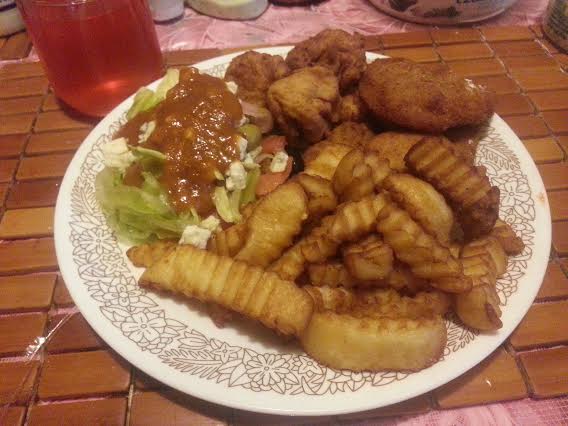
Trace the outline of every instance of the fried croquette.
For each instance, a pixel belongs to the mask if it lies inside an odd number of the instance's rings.
[[[287,65],[293,70],[318,65],[328,68],[338,77],[341,93],[349,93],[357,84],[366,67],[366,61],[363,38],[358,34],[350,34],[340,29],[327,29],[308,39],[297,44],[288,54],[286,58]]]
[[[467,125],[478,125],[489,119],[494,112],[490,94],[484,88],[458,76],[448,69],[444,73],[439,70],[435,72],[424,66],[408,60],[392,59],[378,59],[368,66],[360,81],[359,90],[361,97],[372,115],[380,121],[410,129],[430,133],[441,133],[450,128]]]

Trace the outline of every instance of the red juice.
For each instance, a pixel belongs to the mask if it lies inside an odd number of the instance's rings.
[[[163,73],[163,61],[150,12],[145,0],[19,0],[18,3],[36,49],[57,96],[74,108],[89,115],[102,116],[142,86],[158,78]]]

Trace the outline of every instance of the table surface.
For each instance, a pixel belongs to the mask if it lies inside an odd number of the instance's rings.
[[[539,26],[424,31],[366,37],[367,49],[390,55],[409,58],[419,62],[447,62],[455,71],[495,90],[498,94],[497,110],[522,140],[537,164],[548,192],[553,222],[553,242],[548,270],[538,297],[522,323],[502,347],[471,371],[435,391],[393,406],[354,415],[313,419],[268,417],[217,406],[180,394],[145,376],[115,354],[90,328],[76,310],[59,273],[53,245],[53,218],[55,201],[62,176],[74,152],[95,123],[64,110],[51,91],[39,63],[16,63],[0,65],[0,379],[0,424],[14,425],[79,424],[320,424],[483,424],[568,424],[568,275],[568,73],[568,55],[558,52],[542,35]],[[227,48],[164,53],[169,66],[181,66],[229,52]],[[37,336],[45,336],[67,313],[72,315],[30,365],[25,363],[25,351]],[[11,401],[10,409],[3,409]]]
[[[180,50],[210,48],[224,48],[265,44],[295,43],[326,28],[340,28],[350,32],[358,32],[365,35],[421,30],[423,26],[402,21],[392,17],[375,8],[368,0],[330,0],[317,2],[311,5],[289,7],[270,4],[267,10],[257,19],[242,21],[230,21],[218,19],[203,15],[189,8],[185,9],[183,19],[165,25],[157,24],[156,29],[162,50]],[[480,26],[519,25],[527,26],[539,23],[549,0],[518,0],[513,6],[503,13],[491,19],[481,22]],[[0,60],[10,60],[26,57],[30,52],[31,45],[24,32],[4,39],[0,38]],[[38,59],[32,51],[32,58]]]

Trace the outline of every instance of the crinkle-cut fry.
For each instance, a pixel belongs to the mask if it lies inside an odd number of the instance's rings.
[[[428,281],[414,275],[406,265],[399,264],[395,263],[393,266],[393,270],[385,280],[385,287],[389,287],[394,289],[412,294],[414,294],[429,287]]]
[[[318,176],[326,179],[331,180],[341,159],[352,149],[352,146],[339,143],[333,143],[329,141],[323,141],[309,147],[303,155],[304,165],[304,171],[306,174]]]
[[[267,270],[278,274],[283,279],[293,281],[301,275],[304,270],[306,259],[302,253],[300,244],[298,243],[286,251],[274,262],[269,266]]]
[[[363,236],[369,234],[373,229],[379,212],[386,206],[387,201],[383,194],[367,196],[360,200],[347,202],[339,206],[332,218],[328,234],[331,239],[339,243],[347,241],[355,241]]]
[[[352,291],[348,289],[337,287],[330,287],[324,286],[320,287],[310,286],[304,286],[303,289],[307,291],[314,301],[314,310],[316,311],[331,310],[335,312],[349,312],[352,308],[356,300],[356,297]]]
[[[309,220],[312,222],[333,211],[337,206],[338,202],[330,181],[319,176],[314,176],[304,173],[300,173],[293,178],[302,186],[307,196]]]
[[[158,260],[143,273],[140,279],[140,285],[185,295],[206,302],[211,302],[256,320],[283,335],[297,335],[307,326],[313,310],[313,302],[311,297],[292,282],[281,279],[278,275],[254,266],[187,245],[178,247]]]
[[[381,189],[384,181],[392,172],[388,160],[381,158],[377,152],[368,149],[365,153],[365,162],[371,169],[371,177],[376,189]]]
[[[173,240],[158,240],[153,242],[143,244],[129,248],[126,253],[127,256],[134,266],[139,267],[148,267],[157,260],[169,252],[175,249],[177,242]]]
[[[385,241],[393,250],[398,260],[409,265],[413,273],[420,278],[431,280],[431,285],[441,290],[456,293],[468,291],[471,287],[471,279],[464,275],[461,263],[452,256],[448,248],[443,246],[433,237],[428,234],[411,218],[407,212],[399,208],[391,201],[384,197],[386,205],[378,214],[377,223],[377,231],[381,233]]]
[[[521,254],[524,249],[525,245],[521,238],[516,235],[514,231],[509,224],[505,222],[500,219],[498,219],[495,224],[494,228],[491,230],[490,235],[496,238],[499,242],[505,251],[509,255],[516,255]]]
[[[383,280],[392,272],[394,259],[393,252],[391,248],[386,244],[382,240],[377,234],[371,234],[362,240],[345,246],[343,250],[343,260],[349,274],[358,280],[367,281]]]
[[[323,262],[337,253],[338,243],[324,233],[317,232],[323,228],[316,228],[313,233],[311,233],[300,242],[300,249],[302,254],[307,262],[312,263],[316,263]]]
[[[339,314],[328,310],[313,314],[308,326],[301,335],[300,340],[305,351],[319,362],[331,368],[358,371],[382,371],[386,370],[405,371],[418,371],[435,363],[441,356],[446,343],[447,333],[443,319],[439,316],[417,320],[405,318],[360,318],[347,314]]]
[[[457,211],[457,215],[466,237],[471,240],[490,232],[498,218],[499,202],[499,189],[491,185],[488,178],[482,170],[468,164],[454,152],[450,142],[439,137],[425,137],[412,147],[405,156],[406,165],[413,173],[426,180],[444,195]]]
[[[309,282],[314,286],[323,287],[321,286],[336,287],[341,286],[347,288],[355,287],[358,283],[349,273],[343,264],[339,262],[327,262],[325,263],[317,263],[309,264],[307,268]]]
[[[307,198],[302,186],[295,182],[286,182],[262,198],[255,207],[247,221],[247,235],[245,243],[235,256],[235,259],[244,261],[251,264],[266,267],[280,256],[285,249],[291,245],[294,237],[300,233],[302,224],[308,215]]]
[[[299,241],[283,253],[283,255],[269,266],[268,270],[276,273],[284,279],[294,280],[300,276],[304,270],[307,262],[322,262],[331,256],[335,254],[338,244],[330,239],[327,235],[327,229],[333,216],[328,216],[323,218],[321,225],[311,230],[309,234],[304,237]]]
[[[370,168],[368,168],[368,173],[365,177],[360,171],[359,176],[354,176],[354,171],[357,166],[365,166],[364,161],[364,154],[362,150],[356,148],[353,149],[342,158],[337,167],[333,176],[332,183],[334,191],[337,195],[342,196],[351,182],[360,177],[370,179]],[[373,189],[371,184],[371,191],[367,195],[371,193]]]
[[[473,241],[464,246],[461,253],[461,258],[463,259],[479,255],[486,254],[490,256],[493,263],[492,270],[497,278],[504,274],[507,268],[508,257],[504,249],[496,238],[490,236],[486,236]]]
[[[463,323],[472,328],[484,331],[498,330],[502,327],[501,314],[501,310],[499,307],[499,297],[494,287],[490,285],[475,285],[471,290],[463,294],[456,295],[454,305],[454,309]]]
[[[401,295],[396,291],[392,289],[379,289],[371,291],[361,291],[356,294],[357,298],[353,305],[351,313],[355,316],[386,317],[393,318],[409,318],[416,319],[424,317],[431,317],[437,315],[443,315],[447,313],[451,304],[451,297],[442,291],[434,290],[420,292],[411,297]]]
[[[431,185],[427,182],[409,174],[399,173],[393,173],[383,180],[383,186],[393,200],[411,216],[416,222],[420,224],[425,231],[437,238],[439,242],[448,247],[451,238],[452,230],[454,227],[454,216],[452,211],[441,194]]]
[[[372,194],[375,190],[379,188],[384,180],[391,172],[388,161],[380,158],[376,152],[372,151],[366,151],[356,148],[343,157],[336,170],[332,180],[333,188],[335,192],[339,197],[341,202],[359,200]]]
[[[208,242],[207,249],[219,255],[231,257],[235,256],[238,251],[242,248],[245,243],[248,231],[246,222],[241,222],[223,230],[215,232],[213,234]]]
[[[496,288],[496,279],[506,267],[506,254],[498,241],[490,236],[468,244],[462,249],[461,258],[465,274],[473,279],[473,288],[466,293],[455,295],[454,304],[456,313],[467,326],[481,330],[495,330],[502,327],[500,303]]]
[[[373,230],[377,215],[385,203],[383,195],[367,197],[358,201],[348,202],[338,207],[335,214],[324,217],[320,226],[315,228],[307,235],[286,251],[281,258],[276,260],[268,269],[287,279],[294,280],[304,271],[306,263],[320,263],[335,255],[339,244],[346,241],[354,241],[367,234]]]

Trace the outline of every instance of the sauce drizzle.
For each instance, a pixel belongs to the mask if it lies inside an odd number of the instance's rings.
[[[236,126],[243,116],[242,108],[236,96],[229,91],[223,80],[201,73],[196,68],[185,68],[180,71],[179,83],[168,92],[166,99],[151,110],[140,113],[122,127],[114,137],[126,137],[130,145],[137,145],[140,126],[144,123],[154,120],[157,126],[143,146],[163,153],[167,156],[160,180],[168,192],[169,200],[177,213],[188,212],[192,207],[203,217],[214,211],[212,196],[216,181],[215,169],[224,175],[231,162],[239,160]]]

